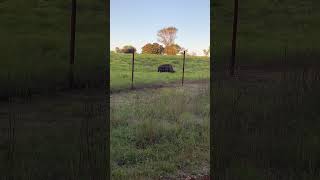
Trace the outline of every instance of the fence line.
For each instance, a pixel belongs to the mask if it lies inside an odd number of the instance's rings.
[[[132,76],[131,85],[131,89],[135,88],[134,87],[133,83],[134,81],[134,53],[135,53],[133,49],[132,56]]]
[[[132,55],[132,65],[131,72],[132,70],[131,75],[131,89],[134,89],[134,69],[135,57],[135,53],[133,50]],[[184,85],[184,81],[185,65],[186,55],[186,51],[184,51],[183,54],[183,61],[182,76],[182,81],[181,79],[182,83],[182,87]]]
[[[184,77],[185,63],[185,50],[183,56],[184,56],[183,59],[183,67],[182,80],[182,87],[184,83]]]

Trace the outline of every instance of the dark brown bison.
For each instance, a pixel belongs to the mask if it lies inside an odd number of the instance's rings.
[[[164,65],[160,65],[158,68],[158,72],[169,72],[174,73],[175,72],[172,66],[173,65],[167,64],[162,64]]]

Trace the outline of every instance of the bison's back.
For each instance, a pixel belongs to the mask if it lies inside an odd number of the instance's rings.
[[[171,64],[162,64],[164,65],[160,65],[158,68],[158,72],[175,72]]]

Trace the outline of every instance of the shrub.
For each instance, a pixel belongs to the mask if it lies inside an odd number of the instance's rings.
[[[121,49],[118,47],[116,47],[115,50],[116,53],[121,53]]]
[[[165,54],[170,55],[175,55],[180,52],[182,48],[178,45],[176,44],[172,44],[174,45],[169,45],[165,47],[164,52]]]
[[[117,47],[116,48],[116,52],[119,53],[131,53],[136,52],[136,48],[130,45],[127,45],[125,46],[121,49]]]
[[[164,50],[163,46],[157,43],[152,43],[154,44],[149,43],[147,44],[146,45],[142,47],[142,53],[145,54],[162,54]]]

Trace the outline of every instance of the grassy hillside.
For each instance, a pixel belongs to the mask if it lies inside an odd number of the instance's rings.
[[[190,175],[208,175],[209,167],[209,90],[208,83],[202,84],[188,84],[184,87],[172,88],[154,89],[142,91],[134,91],[127,93],[113,94],[111,97],[111,157],[112,179],[157,179],[161,176],[165,179],[178,179],[177,176]]]
[[[103,102],[104,91],[99,90],[86,94],[84,90],[79,92],[44,95],[23,98],[10,99],[10,103],[0,101],[0,179],[89,179],[88,166],[95,168],[95,177],[103,177],[105,173],[105,150],[100,150],[101,146],[104,141],[98,133],[105,130],[105,114],[98,115],[89,107],[99,107]],[[68,86],[69,40],[70,4],[72,0],[0,0],[0,97],[19,94],[34,91],[46,92],[64,88]],[[100,0],[96,1],[78,0],[75,71],[77,85],[103,85],[105,80],[107,36],[105,12],[104,7],[105,1]],[[95,134],[89,135],[83,131],[85,123],[90,128],[99,127],[100,130],[92,129]],[[99,141],[92,145],[84,143],[89,137]],[[85,153],[89,157],[84,157]]]
[[[256,180],[279,179],[275,177],[283,177],[284,179],[305,180],[314,180],[319,179],[319,141],[320,137],[319,128],[319,120],[320,114],[318,110],[319,104],[320,77],[319,68],[310,68],[305,70],[299,69],[289,71],[267,72],[265,71],[259,72],[250,71],[241,73],[239,79],[235,79],[223,77],[217,79],[212,87],[211,104],[213,108],[213,115],[214,129],[210,130],[216,149],[212,152],[211,156],[216,165],[215,177],[221,176],[220,178],[227,176],[231,179],[248,180]],[[233,167],[228,169],[224,167]]]
[[[28,88],[36,90],[63,88],[67,85],[69,55],[70,7],[71,1],[57,0],[46,1],[44,0],[31,0],[27,1],[21,0],[2,0],[0,3],[0,20],[1,24],[0,33],[0,47],[1,51],[0,56],[0,80],[1,86],[6,88],[1,88],[1,94],[7,94],[18,88]],[[105,77],[103,75],[105,72],[106,64],[107,30],[105,26],[106,22],[104,6],[104,1],[94,1],[78,0],[77,22],[75,71],[77,84],[100,84]]]
[[[213,161],[216,165],[215,178],[220,179],[260,180],[269,179],[319,179],[319,157],[317,153],[319,149],[319,140],[320,134],[315,130],[319,128],[319,114],[317,108],[319,104],[319,65],[320,50],[318,33],[320,29],[320,1],[314,0],[261,0],[257,1],[245,0],[239,0],[239,23],[237,57],[237,62],[240,67],[238,78],[233,78],[217,71],[211,90],[211,107],[213,107],[214,129],[211,129],[214,144],[217,148],[212,153]],[[221,69],[229,62],[231,51],[231,43],[233,12],[233,0],[217,0],[212,5],[212,36],[214,43],[212,56]],[[226,167],[233,167],[226,170]]]
[[[150,84],[165,83],[177,81],[181,81],[182,75],[183,56],[164,56],[156,55],[140,54],[136,54],[135,57],[135,65],[134,84],[138,86]],[[130,88],[131,84],[132,54],[127,54],[111,53],[111,61],[110,65],[111,73],[111,90],[114,90],[126,88]],[[197,57],[187,56],[185,64],[185,80],[208,79],[210,74],[209,68],[210,62],[208,57]],[[174,73],[161,73],[157,72],[158,65],[168,63],[172,64],[176,72]]]
[[[106,161],[105,137],[107,132],[105,119],[106,117],[105,98],[103,98],[106,92],[102,89],[89,90],[77,90],[70,92],[65,92],[48,95],[37,95],[30,98],[13,98],[8,102],[0,102],[0,179],[31,179],[35,180],[46,179],[71,179],[86,180],[91,178],[96,179],[105,179],[107,162]]]
[[[320,30],[320,22],[319,24],[320,13],[319,9],[320,5],[320,1],[314,0],[261,0],[257,1],[245,0],[239,1],[239,23],[237,57],[238,64],[259,64],[264,65],[268,64],[275,65],[286,58],[292,64],[302,64],[319,63],[318,59],[320,47],[319,45],[320,37],[318,33]],[[218,64],[224,64],[229,62],[231,50],[231,42],[233,15],[233,0],[218,0],[213,2],[211,7],[212,11],[211,21],[212,37],[214,42],[213,46],[214,52],[212,53]]]

